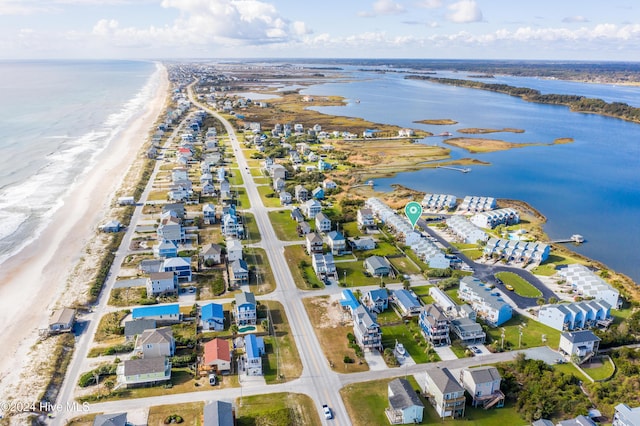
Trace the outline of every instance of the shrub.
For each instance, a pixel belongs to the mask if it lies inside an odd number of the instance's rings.
[[[343,359],[343,362],[346,364],[354,363],[354,359],[350,357],[347,355],[345,355]]]

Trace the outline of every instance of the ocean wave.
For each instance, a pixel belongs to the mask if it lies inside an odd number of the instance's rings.
[[[156,69],[137,93],[123,105],[117,113],[110,114],[99,128],[89,130],[79,137],[73,138],[63,135],[54,135],[47,138],[62,140],[56,151],[46,155],[46,164],[26,179],[18,183],[4,187],[0,191],[0,264],[30,243],[36,240],[50,222],[53,215],[64,203],[64,199],[77,185],[81,184],[84,175],[97,164],[97,158],[121,133],[130,124],[133,119],[142,114],[161,81],[161,66],[157,64]]]

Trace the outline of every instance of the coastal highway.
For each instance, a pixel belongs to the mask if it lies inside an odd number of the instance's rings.
[[[322,422],[326,422],[322,410],[322,405],[327,404],[333,411],[334,419],[329,422],[336,425],[349,425],[350,421],[338,391],[341,387],[338,375],[330,369],[302,302],[302,293],[296,286],[284,255],[284,244],[276,236],[268,215],[268,211],[264,206],[234,130],[230,123],[215,111],[199,105],[223,123],[230,139],[245,186],[251,207],[250,211],[254,216],[262,239],[259,244],[265,251],[277,286],[272,298],[282,303],[290,325],[303,366],[301,382],[307,384],[302,391],[313,399]],[[190,89],[189,94],[192,102],[197,103]]]

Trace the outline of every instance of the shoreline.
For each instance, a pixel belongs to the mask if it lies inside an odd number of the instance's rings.
[[[108,146],[97,156],[95,166],[80,176],[80,181],[65,198],[63,206],[56,211],[51,220],[39,237],[15,255],[5,261],[0,276],[0,322],[6,325],[0,339],[4,355],[0,360],[0,396],[18,398],[17,393],[27,387],[28,383],[21,383],[21,379],[38,339],[38,328],[46,327],[52,310],[72,304],[87,294],[89,276],[78,276],[76,269],[87,256],[93,258],[102,254],[91,252],[89,244],[99,237],[97,229],[99,224],[110,216],[113,197],[123,184],[127,173],[135,163],[149,139],[150,130],[165,107],[169,94],[168,72],[165,66],[160,65],[158,81],[153,94],[143,108]]]

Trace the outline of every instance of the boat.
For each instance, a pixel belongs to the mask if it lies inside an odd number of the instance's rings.
[[[439,136],[448,137],[448,136],[452,136],[453,134],[450,132],[443,132],[437,135]]]
[[[398,355],[404,356],[406,355],[406,351],[402,343],[400,343],[396,340],[395,350]]]

